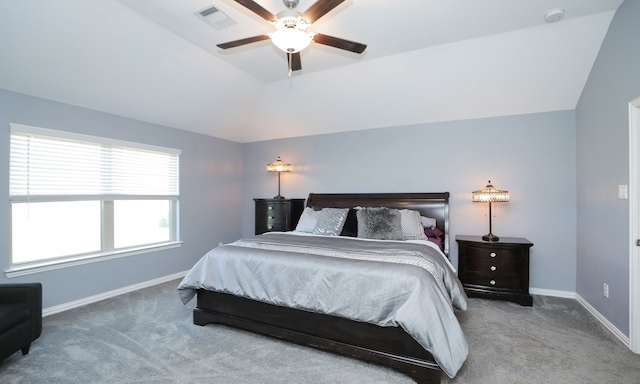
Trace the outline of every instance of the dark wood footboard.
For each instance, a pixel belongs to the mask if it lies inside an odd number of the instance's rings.
[[[199,290],[197,296],[197,306],[194,310],[194,323],[198,325],[213,323],[222,324],[269,336],[383,365],[404,373],[420,384],[431,384],[440,383],[441,370],[435,362],[432,355],[421,347],[415,340],[399,327],[381,327],[376,325],[264,303],[223,293]]]

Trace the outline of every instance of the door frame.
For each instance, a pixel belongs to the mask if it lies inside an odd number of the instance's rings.
[[[629,297],[629,346],[632,351],[640,354],[640,247],[636,245],[636,239],[640,238],[640,215],[638,210],[640,207],[640,167],[638,163],[640,156],[640,96],[629,103],[629,186],[629,209],[630,229],[629,246],[630,244],[629,259],[629,284],[630,288]]]

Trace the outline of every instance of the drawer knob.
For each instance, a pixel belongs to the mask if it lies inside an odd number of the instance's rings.
[[[493,285],[492,286],[496,284],[496,281],[495,280],[491,280],[489,283],[491,284],[489,285]]]
[[[492,271],[496,271],[497,269],[497,267],[495,266],[491,266],[490,269]]]
[[[497,256],[495,252],[491,252],[490,255],[490,257],[495,258]]]
[[[273,227],[274,226],[267,226],[267,229],[271,230]]]
[[[272,206],[268,206],[267,209],[269,210],[273,210],[273,207]]]
[[[274,218],[273,216],[268,216],[269,221],[270,220]]]

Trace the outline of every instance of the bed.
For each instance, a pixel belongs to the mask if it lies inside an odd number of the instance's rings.
[[[203,257],[180,283],[178,290],[184,303],[198,297],[192,320],[198,325],[222,324],[383,365],[404,373],[420,384],[440,383],[442,371],[453,378],[468,355],[467,345],[453,309],[466,310],[466,295],[447,260],[449,249],[449,192],[437,193],[317,194],[310,194],[305,205],[315,211],[348,208],[348,217],[338,236],[294,236],[288,233],[260,235],[216,248]],[[353,237],[357,231],[356,211],[355,207],[383,207],[400,210],[418,211],[420,215],[431,219],[440,237],[438,246],[427,247],[413,242],[362,240]],[[440,258],[429,263],[430,273],[414,265],[416,258],[421,259],[423,250],[431,258]],[[407,256],[405,264],[382,262],[390,252],[421,256]],[[235,259],[247,257],[246,264],[259,265],[247,273],[245,264],[228,267]],[[401,277],[402,294],[395,294],[391,276]],[[440,274],[444,274],[437,284],[425,282]],[[347,258],[326,257],[344,251]],[[325,295],[346,297],[328,302]],[[358,289],[369,291],[375,298],[365,297]],[[266,277],[257,276],[255,269],[266,271]],[[363,242],[367,251],[353,250]],[[353,268],[358,272],[339,280]],[[216,282],[204,283],[212,273]],[[273,278],[284,270],[284,279]],[[308,258],[314,267],[304,266]],[[268,264],[257,256],[270,258]],[[357,295],[358,299],[348,298],[349,293]],[[335,288],[340,286],[340,295],[336,295]],[[395,303],[401,296],[406,302]],[[375,300],[384,297],[379,306]],[[392,298],[383,296],[389,292]]]

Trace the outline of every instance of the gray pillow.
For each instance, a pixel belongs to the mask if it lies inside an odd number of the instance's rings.
[[[377,207],[375,208],[364,208],[357,211],[358,229],[358,237],[361,238],[385,240],[403,240],[401,221],[401,213],[396,209],[391,209],[383,207]]]
[[[317,223],[312,233],[327,236],[339,236],[343,228],[349,209],[347,208],[323,208],[319,214]]]

